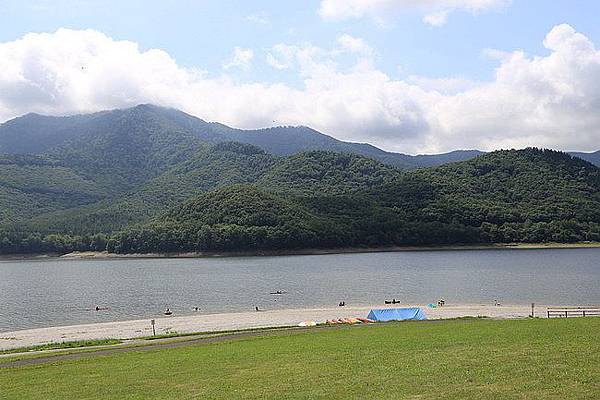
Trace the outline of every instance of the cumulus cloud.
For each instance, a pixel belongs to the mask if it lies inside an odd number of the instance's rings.
[[[261,25],[265,26],[270,25],[270,18],[268,14],[264,11],[260,11],[260,12],[253,13],[246,16],[247,21],[257,25]]]
[[[413,76],[405,80],[395,79],[364,60],[369,45],[357,38],[340,36],[329,50],[307,44],[296,45],[280,44],[269,50],[274,66],[287,69],[301,78],[302,85],[295,87],[282,83],[241,82],[227,73],[212,75],[203,70],[180,67],[165,51],[155,49],[143,50],[134,42],[115,40],[94,30],[79,31],[63,29],[47,34],[28,34],[18,40],[0,43],[0,121],[29,112],[61,115],[151,103],[178,108],[202,118],[244,128],[268,127],[275,119],[278,123],[308,125],[343,140],[369,142],[391,150],[410,153],[447,151],[458,148],[479,148],[484,150],[531,145],[573,150],[598,150],[600,140],[600,53],[589,39],[568,25],[558,25],[550,31],[543,42],[549,53],[543,56],[529,56],[521,51],[488,53],[500,55],[494,79],[487,82],[473,82],[460,78],[432,78]],[[354,66],[342,68],[336,57],[356,57]]]
[[[252,49],[236,47],[235,46],[231,60],[223,64],[223,68],[227,69],[234,68],[240,68],[244,70],[248,70],[250,68],[251,62],[254,56],[254,53]]]
[[[433,78],[415,75],[410,75],[407,79],[408,82],[418,86],[423,89],[429,91],[436,91],[445,94],[454,94],[466,91],[475,87],[479,84],[474,81],[462,77],[440,78]]]
[[[423,22],[426,22],[425,23],[433,26],[438,27],[442,26],[446,24],[449,12],[448,10],[442,10],[437,12],[426,14],[423,18]]]
[[[366,43],[364,39],[352,36],[347,34],[343,34],[336,39],[340,47],[340,51],[344,52],[345,51],[359,56],[367,59],[371,59],[374,55],[374,50]]]
[[[424,14],[423,21],[433,26],[441,26],[445,24],[449,13],[455,10],[464,10],[474,14],[492,9],[500,8],[509,4],[511,0],[387,0],[321,0],[318,12],[321,17],[326,20],[342,20],[352,18],[370,17],[379,22],[383,22],[394,16],[404,12],[418,12]]]

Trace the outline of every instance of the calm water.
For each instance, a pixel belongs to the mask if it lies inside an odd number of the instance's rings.
[[[532,302],[559,305],[600,304],[600,249],[565,249],[561,250],[519,250],[431,251],[308,256],[254,257],[197,259],[117,260],[87,261],[70,260],[0,261],[0,332],[28,328],[153,317],[159,316],[168,305],[176,315],[192,314],[194,306],[202,307],[200,313],[210,313],[252,310],[256,304],[265,309],[324,306],[334,306],[343,299],[349,305],[381,304],[384,299],[394,297],[408,303],[424,303],[443,298],[449,303],[492,303],[495,298],[507,304],[528,304]],[[92,310],[97,304],[111,310],[97,312]],[[277,290],[287,291],[286,295],[276,296],[268,294]]]

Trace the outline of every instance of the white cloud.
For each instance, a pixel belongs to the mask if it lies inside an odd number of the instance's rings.
[[[374,56],[374,51],[362,38],[354,37],[348,34],[344,34],[337,37],[337,47],[328,50],[306,43],[299,45],[289,45],[284,43],[280,43],[272,47],[266,54],[266,63],[275,69],[282,70],[297,68],[302,76],[314,76],[320,70],[336,69],[336,57],[345,54],[350,54],[356,57],[360,66],[370,65]]]
[[[281,43],[274,46],[267,52],[266,61],[272,67],[280,70],[289,69],[298,69],[302,76],[312,76],[320,69],[327,68],[325,69],[334,68],[332,57],[336,52],[330,52],[310,44],[292,45]]]
[[[326,20],[341,20],[353,18],[370,17],[379,22],[388,20],[394,16],[404,12],[416,12],[424,14],[423,21],[433,26],[440,26],[446,24],[449,12],[456,10],[464,10],[475,14],[492,9],[496,9],[510,4],[512,0],[321,0],[318,12],[321,17]]]
[[[449,12],[448,10],[442,10],[440,11],[435,12],[428,14],[426,14],[423,18],[423,22],[424,22],[435,27],[439,27],[444,25],[446,24]]]
[[[254,53],[252,49],[236,47],[235,46],[231,60],[223,64],[223,68],[227,69],[234,68],[240,68],[244,70],[249,70],[252,60],[254,56]]]
[[[445,94],[456,94],[476,87],[478,83],[468,79],[460,77],[444,78],[432,78],[415,75],[410,75],[407,80],[410,83],[416,85],[425,90],[430,91],[436,91]]]
[[[347,34],[343,34],[337,38],[337,43],[341,46],[343,50],[367,56],[372,56],[373,50],[362,38],[358,38]]]
[[[270,25],[270,18],[268,14],[264,11],[260,11],[260,12],[253,13],[247,16],[246,15],[246,20],[257,25],[261,25],[265,26]]]
[[[29,34],[18,40],[0,43],[0,121],[31,111],[59,115],[151,103],[178,108],[203,118],[245,128],[268,126],[275,120],[282,124],[305,124],[344,140],[369,142],[390,150],[413,153],[445,151],[458,148],[479,148],[484,150],[531,145],[573,150],[598,150],[600,138],[600,53],[589,39],[568,25],[559,25],[549,32],[544,43],[550,54],[543,56],[529,56],[520,51],[500,53],[494,79],[488,82],[473,82],[460,78],[444,78],[410,77],[406,80],[395,79],[363,60],[364,41],[342,38],[328,50],[308,44],[296,45],[278,44],[269,52],[280,67],[296,71],[303,83],[298,89],[285,84],[242,83],[227,74],[212,76],[200,70],[180,67],[164,50],[141,50],[135,42],[114,40],[94,30],[78,31],[63,29],[51,34]],[[341,69],[336,59],[343,54],[356,56],[355,67]]]
[[[295,62],[295,59],[298,48],[294,46],[290,46],[285,44],[276,44],[268,53],[267,51],[266,60],[267,64],[278,70],[283,70],[291,68]]]

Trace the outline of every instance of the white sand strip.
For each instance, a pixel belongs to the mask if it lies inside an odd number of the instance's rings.
[[[371,308],[386,308],[382,306],[369,306],[351,307],[343,307],[312,309],[298,309],[200,315],[158,318],[155,327],[157,335],[172,332],[183,333],[206,332],[255,328],[296,325],[302,321],[309,320],[321,323],[329,319],[353,317],[366,317]],[[58,342],[105,339],[111,338],[126,339],[152,335],[152,328],[149,319],[34,329],[0,333],[0,350]],[[530,314],[531,308],[527,305],[498,306],[486,305],[449,305],[439,308],[429,308],[421,305],[428,319],[452,318],[470,316],[474,317],[481,316],[504,319],[525,318]],[[545,317],[546,306],[536,306],[536,316]],[[391,308],[410,307],[410,305],[385,306]]]

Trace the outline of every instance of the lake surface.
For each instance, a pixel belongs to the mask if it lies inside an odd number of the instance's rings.
[[[600,249],[583,249],[433,251],[297,256],[184,259],[67,260],[50,259],[35,261],[0,261],[0,332],[50,326],[158,317],[167,306],[177,315],[194,314],[193,307],[201,307],[200,313],[250,311],[257,305],[264,309],[272,309],[335,306],[342,300],[349,305],[383,304],[384,299],[396,298],[404,303],[429,303],[443,297],[448,304],[459,303],[492,304],[496,299],[505,304],[585,305],[600,304]],[[285,295],[275,296],[269,293],[278,290],[286,291]],[[111,309],[95,312],[95,305]]]

